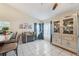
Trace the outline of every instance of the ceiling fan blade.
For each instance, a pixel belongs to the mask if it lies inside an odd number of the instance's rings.
[[[53,10],[55,10],[58,5],[58,3],[55,3],[52,9]]]

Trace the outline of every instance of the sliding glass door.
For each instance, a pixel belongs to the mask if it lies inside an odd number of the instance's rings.
[[[44,39],[44,23],[39,23],[39,30],[38,39]]]
[[[38,40],[43,39],[44,39],[44,23],[34,23],[34,31],[36,34],[36,39],[40,39]]]

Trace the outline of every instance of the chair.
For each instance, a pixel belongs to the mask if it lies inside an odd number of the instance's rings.
[[[13,43],[17,41],[16,39],[17,33],[18,32],[14,33],[13,34],[9,41],[7,42],[5,41],[4,43]]]
[[[23,32],[22,35],[22,43],[26,43],[26,32]]]
[[[18,46],[19,37],[20,37],[17,33],[16,37],[15,41],[16,40],[15,42],[4,43],[1,48],[0,50],[0,54],[3,54],[1,55],[6,56],[6,52],[7,54],[10,50],[11,52],[13,49],[18,57],[18,50],[17,52],[18,48],[17,50]]]

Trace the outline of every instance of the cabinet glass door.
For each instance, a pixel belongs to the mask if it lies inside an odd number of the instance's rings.
[[[70,19],[64,19],[63,22],[63,33],[66,34],[73,34],[73,18],[68,18]]]
[[[60,21],[54,21],[54,32],[56,33],[60,33]]]

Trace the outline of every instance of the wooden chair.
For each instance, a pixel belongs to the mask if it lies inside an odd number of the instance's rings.
[[[9,43],[13,43],[17,41],[16,35],[17,37],[17,32],[15,33],[13,33],[13,35],[7,43],[7,41],[3,42],[7,44]]]
[[[1,54],[4,56],[6,56],[6,52],[7,54],[10,50],[11,52],[13,49],[18,57],[18,50],[17,52],[18,48],[18,44],[19,38],[20,37],[17,33],[15,41],[13,42],[4,43],[1,47],[0,51],[0,55]]]

